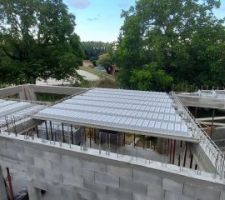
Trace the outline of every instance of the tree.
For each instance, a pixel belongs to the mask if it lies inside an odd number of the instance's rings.
[[[121,34],[119,39],[119,43],[116,54],[117,59],[117,63],[120,68],[119,79],[121,85],[126,88],[140,89],[151,90],[149,89],[162,90],[170,90],[173,84],[179,84],[183,82],[200,87],[201,85],[216,86],[223,86],[225,79],[225,34],[224,21],[216,18],[213,13],[213,9],[219,7],[219,1],[215,0],[197,1],[199,0],[138,0],[135,7],[131,7],[128,11],[121,13],[125,20],[124,24],[121,29]]]
[[[109,53],[105,53],[105,54],[100,55],[98,61],[96,62],[100,65],[104,66],[105,68],[112,65],[113,63],[112,62],[112,58],[110,54]]]
[[[82,46],[85,56],[85,58],[94,62],[96,62],[98,58],[101,54],[108,53],[111,49],[112,44],[110,43],[99,42],[91,41],[85,41],[87,42],[82,42]]]
[[[167,74],[162,69],[158,69],[157,65],[153,65],[155,64],[153,63],[150,65],[144,66],[143,68],[138,70],[136,69],[132,71],[131,79],[130,81],[132,88],[135,88],[139,90],[148,90],[165,91],[170,89],[170,85],[172,84],[173,78]]]
[[[66,78],[70,76],[78,76],[75,69],[81,64],[83,55],[79,37],[74,33],[75,21],[75,17],[71,14],[69,14],[67,6],[60,0],[9,0],[2,0],[0,3],[0,50],[1,57],[0,62],[0,79],[5,82],[12,83],[35,83],[37,78],[42,78],[46,79],[50,77],[58,79]]]

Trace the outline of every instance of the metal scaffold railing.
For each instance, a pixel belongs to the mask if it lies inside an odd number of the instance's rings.
[[[212,163],[221,179],[224,179],[225,177],[225,173],[224,169],[225,165],[225,155],[214,142],[205,131],[192,114],[183,104],[175,92],[171,92],[171,95],[175,102],[178,110],[184,118],[188,119],[191,128],[193,132],[193,136],[196,137],[196,136],[199,137],[200,141],[199,145],[201,145],[201,146],[205,152]]]

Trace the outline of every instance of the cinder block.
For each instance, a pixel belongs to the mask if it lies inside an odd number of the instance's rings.
[[[72,162],[73,175],[77,176],[81,176],[87,171],[88,171],[90,170],[84,169],[82,161],[78,159],[73,159]]]
[[[83,187],[84,183],[84,179],[82,177],[78,177],[74,176],[71,174],[67,173],[63,173],[62,176],[62,183],[65,185],[67,185],[79,187]]]
[[[21,161],[21,156],[18,157],[18,154],[22,154],[23,153],[19,151],[18,153],[12,146],[10,150],[10,147],[5,148],[7,149],[1,149],[1,154],[3,157],[7,157],[9,159],[16,161]]]
[[[87,170],[94,171],[102,173],[105,173],[106,171],[106,165],[104,164],[99,162],[99,163],[88,161],[83,161],[83,168]],[[90,158],[91,160],[91,157]]]
[[[14,152],[18,153],[24,153],[24,146],[22,144],[16,143],[12,143],[8,142],[6,144],[6,148],[9,150],[15,151],[13,152],[16,153]]]
[[[109,197],[115,197],[116,199],[123,200],[128,200],[132,199],[132,192],[125,191],[118,188],[115,188],[107,186],[106,188],[106,192]]]
[[[225,191],[222,191],[220,196],[220,200],[225,200]]]
[[[28,166],[33,165],[34,165],[34,157],[30,156],[25,156],[24,154],[22,155],[24,162],[28,164]]]
[[[147,193],[147,186],[146,184],[138,183],[131,181],[128,179],[120,178],[119,181],[120,179],[119,186],[121,190],[124,190],[129,191],[134,193],[138,193],[144,195],[148,194]]]
[[[62,192],[62,188],[61,187],[56,185],[50,184],[49,186],[48,184],[48,189],[44,196],[44,199],[52,200],[57,199],[62,200],[64,195]],[[39,200],[41,199],[40,197]]]
[[[165,200],[181,200],[181,198],[182,194],[178,194],[170,191],[166,191],[165,194]]]
[[[196,198],[193,198],[182,195],[181,198],[181,200],[196,200]]]
[[[97,193],[97,200],[122,200],[114,196],[109,196],[106,194]]]
[[[68,187],[63,187],[61,190],[61,194],[62,200],[74,200],[79,198],[76,198],[76,196],[77,192],[72,188]],[[57,200],[59,198],[58,196]]]
[[[119,178],[114,176],[109,176],[109,175],[96,172],[95,175],[95,182],[99,184],[103,184],[107,186],[111,186],[117,188],[119,187]]]
[[[34,166],[38,168],[43,168],[45,170],[52,170],[52,166],[51,161],[46,159],[47,158],[39,157],[34,157]]]
[[[162,189],[162,185],[158,185],[150,184],[152,185],[148,185],[147,192],[147,196],[150,198],[148,199],[161,200],[164,198],[164,190]]]
[[[95,172],[91,171],[86,171],[88,170],[84,171],[83,175],[82,176],[86,182],[93,183],[94,183],[95,176]]]
[[[45,172],[43,168],[40,168],[32,166],[27,166],[27,171],[30,177],[34,177],[36,179],[43,179],[45,176]]]
[[[133,181],[138,182],[149,184],[158,185],[161,187],[162,187],[162,178],[159,176],[149,173],[134,169],[133,170]]]
[[[37,148],[32,148],[28,146],[24,146],[24,154],[25,154],[29,156],[38,157],[43,157],[44,153],[43,149],[39,148],[41,147]]]
[[[94,171],[90,171],[82,168],[75,168],[77,169],[73,169],[73,174],[72,172],[71,176],[78,177],[82,177],[85,181],[93,183],[94,181],[94,173],[95,173]]]
[[[149,197],[144,196],[140,194],[133,193],[133,195],[132,200],[149,200]],[[155,200],[155,199],[154,198],[154,200]]]
[[[36,179],[31,179],[33,180],[29,183],[31,183],[33,187],[47,191],[49,190],[51,186],[48,185],[45,181],[41,181]]]
[[[107,174],[112,175],[110,176],[124,177],[128,179],[132,179],[132,169],[130,168],[117,167],[117,166],[108,165],[107,168]]]
[[[77,158],[71,158],[72,164],[74,170],[78,169],[83,168],[84,165],[82,160]]]
[[[49,159],[50,160],[60,163],[62,161],[62,157],[61,154],[57,153],[48,152],[44,152],[43,155],[45,157]]]
[[[96,192],[81,188],[74,187],[75,192],[76,191],[78,198],[75,199],[84,200],[97,200],[97,194]]]
[[[199,186],[192,184],[185,183],[184,186],[183,193],[185,196],[194,198],[202,200],[220,200],[221,192],[213,188],[209,187],[204,187],[199,185]]]
[[[88,181],[84,181],[84,188],[90,190],[91,191],[95,191],[97,194],[102,193],[100,194],[105,194],[106,192],[106,186],[101,184],[86,182]]]
[[[64,155],[60,158],[62,159],[61,163],[59,163],[61,166],[61,171],[62,169],[64,173],[65,170],[66,172],[72,174],[73,172],[73,159],[71,157]]]
[[[183,184],[181,183],[179,183],[170,179],[164,178],[163,181],[163,189],[169,191],[176,193],[177,193],[181,194],[183,189]]]
[[[52,171],[48,170],[50,171],[45,171],[45,178],[44,176],[45,181],[51,184],[53,184],[57,185],[62,184],[63,180],[63,178],[62,174],[54,171]]]

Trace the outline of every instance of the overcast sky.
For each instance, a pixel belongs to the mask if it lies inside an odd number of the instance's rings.
[[[82,41],[100,41],[109,42],[116,41],[118,37],[120,28],[123,23],[123,19],[120,17],[122,9],[124,10],[128,10],[130,6],[135,5],[135,0],[63,0],[68,5],[69,9],[76,17],[76,26],[75,31],[80,37]],[[215,14],[219,17],[225,17],[225,0],[221,0],[221,4],[222,4],[220,9],[215,11]]]

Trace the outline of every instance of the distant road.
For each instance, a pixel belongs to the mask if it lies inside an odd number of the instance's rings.
[[[57,85],[70,85],[70,82],[67,80],[58,80],[51,78],[47,79],[46,81],[42,79],[36,81],[36,85],[54,85],[52,86]],[[82,76],[85,80],[90,81],[97,81],[101,79],[96,75],[92,73],[82,70],[77,70],[78,74]]]
[[[77,70],[78,74],[82,76],[83,76],[84,79],[90,81],[98,81],[100,78],[96,75],[92,73],[82,70]]]

